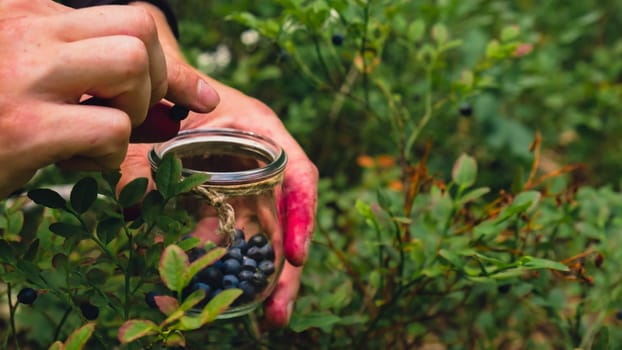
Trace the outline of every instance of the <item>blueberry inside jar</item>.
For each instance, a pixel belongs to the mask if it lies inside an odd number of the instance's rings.
[[[259,306],[271,293],[278,279],[284,263],[283,244],[283,231],[277,209],[276,196],[280,188],[287,157],[282,148],[266,137],[252,133],[230,129],[199,129],[181,132],[177,137],[153,147],[149,154],[152,171],[157,172],[159,164],[164,156],[171,153],[180,159],[183,167],[182,177],[197,173],[206,174],[208,179],[190,192],[176,197],[172,204],[175,208],[185,210],[192,219],[189,236],[199,238],[200,244],[187,253],[191,260],[200,258],[211,244],[226,248],[226,253],[218,261],[197,273],[187,286],[182,294],[186,296],[199,289],[204,290],[206,297],[195,307],[200,309],[219,293],[230,288],[239,288],[242,292],[229,309],[218,318],[230,318],[247,314]]]

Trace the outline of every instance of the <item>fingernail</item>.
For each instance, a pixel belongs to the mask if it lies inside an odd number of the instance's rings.
[[[211,110],[218,104],[219,100],[219,96],[213,87],[212,87],[204,80],[200,79],[197,87],[198,91],[198,102],[200,106],[206,110]]]
[[[170,112],[170,116],[173,120],[177,121],[181,121],[187,118],[187,117],[189,113],[189,109],[185,107],[179,105],[175,105],[171,107]]]

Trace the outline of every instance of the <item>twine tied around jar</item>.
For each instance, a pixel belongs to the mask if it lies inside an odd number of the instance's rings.
[[[228,233],[231,238],[234,233],[235,227],[235,213],[233,208],[230,204],[226,202],[226,196],[212,189],[201,186],[197,186],[192,190],[197,194],[207,199],[208,203],[216,209],[219,220],[219,233]]]
[[[230,196],[237,196],[256,195],[274,188],[274,186],[282,182],[283,178],[283,172],[277,175],[255,183],[221,186],[196,186],[193,190],[194,193],[206,199],[209,205],[216,209],[219,221],[219,233],[228,234],[230,239],[235,235],[235,213],[234,208],[225,200]]]

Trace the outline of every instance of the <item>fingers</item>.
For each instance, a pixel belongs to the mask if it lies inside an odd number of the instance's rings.
[[[30,149],[28,153],[34,163],[42,166],[53,163],[65,164],[75,169],[94,170],[109,170],[118,168],[126,154],[131,127],[130,121],[126,114],[119,110],[112,108],[97,106],[69,105],[51,105],[35,114],[34,120],[24,121],[36,126],[37,132],[29,132]]]
[[[186,63],[170,56],[167,60],[168,84],[168,91],[166,97],[169,100],[187,107],[196,112],[203,113],[207,113],[213,110],[220,101],[220,97],[214,88],[201,78],[197,72]]]
[[[285,327],[289,322],[293,309],[294,304],[300,285],[300,280],[302,271],[302,267],[295,267],[285,262],[285,265],[275,288],[271,296],[264,302],[264,315],[263,326],[268,329]]]
[[[49,26],[50,31],[57,34],[63,41],[72,42],[95,38],[114,36],[127,36],[136,38],[142,41],[147,51],[149,75],[151,79],[151,104],[155,104],[166,94],[167,86],[167,68],[164,53],[159,42],[155,23],[151,15],[144,9],[138,7],[120,6],[95,6],[67,12],[45,18],[45,25]],[[106,65],[106,69],[111,68]]]
[[[75,93],[81,94],[86,93],[105,101],[108,106],[120,109],[129,115],[133,126],[138,126],[146,117],[151,97],[151,79],[148,68],[149,55],[142,41],[130,36],[111,36],[107,37],[88,39],[64,45],[62,50],[55,58],[55,68],[38,84],[37,89],[43,92],[48,91],[55,91],[60,95]],[[93,69],[93,67],[107,67],[104,69]]]
[[[305,262],[312,237],[314,226],[317,201],[317,186],[318,176],[315,167],[307,163],[298,166],[290,163],[286,171],[283,187],[280,207],[286,222],[285,225],[285,234],[284,247],[285,255],[289,262],[296,266],[301,266]]]

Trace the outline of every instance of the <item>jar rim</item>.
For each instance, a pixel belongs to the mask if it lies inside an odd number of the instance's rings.
[[[237,171],[211,171],[182,168],[182,175],[187,176],[198,173],[209,175],[206,185],[234,185],[258,182],[278,176],[283,173],[287,160],[286,152],[275,142],[267,137],[253,132],[227,128],[202,128],[182,131],[172,139],[154,145],[148,153],[148,158],[152,172],[156,171],[163,157],[170,152],[174,152],[184,146],[195,144],[202,144],[206,146],[212,143],[228,143],[233,146],[253,152],[259,161],[261,155],[266,164],[256,168]]]

